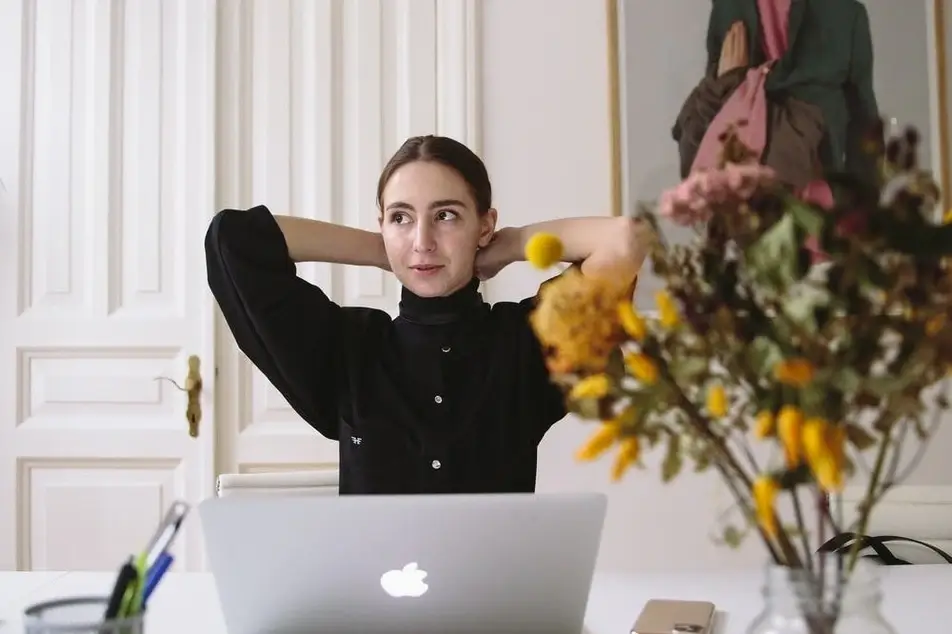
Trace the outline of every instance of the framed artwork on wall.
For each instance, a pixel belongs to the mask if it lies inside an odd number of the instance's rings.
[[[670,130],[689,92],[701,79],[708,61],[706,47],[710,5],[693,0],[676,0],[647,4],[630,0],[605,0],[607,56],[609,79],[609,113],[612,161],[611,194],[613,214],[630,214],[637,201],[654,199],[660,191],[678,181],[677,147]],[[914,125],[922,134],[921,164],[933,170],[944,191],[943,209],[952,209],[952,104],[949,93],[952,82],[952,51],[947,35],[952,29],[952,0],[920,0],[898,3],[893,0],[862,0],[868,15],[873,48],[875,92],[881,114],[897,126]],[[757,0],[730,0],[736,4],[748,3],[755,8]]]
[[[609,74],[609,108],[612,212],[616,215],[631,215],[639,201],[655,201],[663,190],[681,181],[682,167],[673,128],[687,98],[703,79],[711,61],[707,46],[712,3],[695,0],[667,0],[655,4],[628,0],[605,0],[607,66]],[[900,3],[893,0],[863,0],[873,58],[872,84],[879,113],[896,127],[914,126],[921,132],[920,164],[934,173],[943,190],[942,213],[952,210],[952,103],[949,92],[952,85],[952,50],[947,34],[952,32],[952,0],[912,0]],[[636,301],[650,311],[660,282],[651,275],[649,262],[636,293]],[[673,242],[689,240],[693,230],[665,225],[666,236]],[[756,12],[758,0],[715,0],[738,7],[738,11]],[[813,0],[791,0],[795,3]]]

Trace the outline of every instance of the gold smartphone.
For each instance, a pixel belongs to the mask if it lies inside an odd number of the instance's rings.
[[[715,611],[715,605],[711,602],[658,599],[652,599],[646,603],[631,630],[631,634],[712,634]]]

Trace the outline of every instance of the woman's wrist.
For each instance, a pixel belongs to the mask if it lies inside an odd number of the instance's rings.
[[[375,254],[371,265],[388,272],[392,271],[389,260],[387,256],[385,245],[383,239],[382,234],[377,233],[377,245],[374,254]]]
[[[500,230],[498,237],[502,239],[503,251],[506,257],[506,261],[509,263],[521,262],[525,260],[525,250],[526,242],[531,236],[525,227],[507,227]]]

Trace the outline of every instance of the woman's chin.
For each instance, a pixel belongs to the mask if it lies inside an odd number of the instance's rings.
[[[438,297],[450,295],[467,284],[469,280],[460,281],[452,278],[444,268],[424,270],[408,269],[403,275],[399,276],[399,280],[403,286],[416,295],[422,297]]]

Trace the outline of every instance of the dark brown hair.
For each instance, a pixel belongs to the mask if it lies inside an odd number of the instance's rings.
[[[382,171],[377,185],[377,205],[382,209],[382,194],[389,180],[400,167],[415,161],[432,161],[443,165],[456,171],[466,182],[474,199],[477,212],[481,215],[487,213],[492,206],[492,196],[491,185],[486,167],[481,159],[465,145],[449,137],[428,135],[412,137],[406,140],[390,159]]]

